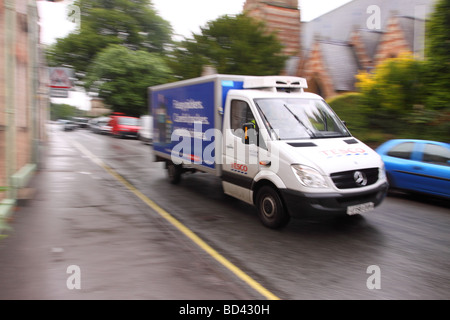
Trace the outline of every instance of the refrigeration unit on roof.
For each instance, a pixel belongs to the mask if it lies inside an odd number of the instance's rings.
[[[300,77],[280,76],[263,76],[261,77],[250,77],[244,80],[244,89],[255,89],[271,91],[275,92],[279,91],[292,92],[303,92],[303,89],[308,88],[306,79]]]

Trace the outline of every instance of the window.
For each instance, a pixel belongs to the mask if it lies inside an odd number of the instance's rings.
[[[450,165],[449,163],[450,159],[450,150],[442,146],[429,143],[425,145],[423,156],[423,161],[435,164],[444,165]]]
[[[231,101],[231,128],[234,130],[234,134],[238,136],[238,137],[242,137],[243,132],[242,128],[245,123],[255,123],[255,119],[251,110],[248,104],[244,101],[236,100]]]
[[[255,129],[248,130],[249,144],[255,144],[262,148],[267,149],[263,139],[259,139],[259,130],[255,120],[255,118],[247,102],[239,100],[232,100],[231,105],[231,117],[230,121],[232,130],[234,135],[242,139],[244,136],[244,132],[243,128],[244,124],[251,123],[255,124]]]
[[[291,98],[263,98],[254,100],[257,105],[269,131],[275,132],[280,140],[310,139],[327,138],[349,137],[350,134],[343,124],[327,104],[322,99]]]
[[[134,126],[138,126],[139,124],[139,119],[137,118],[128,118],[120,117],[119,120],[119,124],[123,125]]]
[[[406,159],[410,159],[414,146],[414,142],[405,142],[397,145],[392,148],[391,149],[387,154],[387,155],[398,158]]]

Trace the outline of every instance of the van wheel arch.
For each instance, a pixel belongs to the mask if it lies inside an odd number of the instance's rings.
[[[253,189],[253,202],[258,211],[258,215],[262,223],[267,227],[274,229],[278,229],[283,227],[290,221],[290,216],[288,212],[284,201],[277,187],[272,182],[265,180],[256,183]]]

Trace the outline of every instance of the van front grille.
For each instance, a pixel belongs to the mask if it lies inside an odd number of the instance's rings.
[[[379,168],[370,168],[366,169],[353,170],[340,172],[331,174],[331,178],[338,189],[346,189],[355,188],[372,185],[378,181],[379,172]]]

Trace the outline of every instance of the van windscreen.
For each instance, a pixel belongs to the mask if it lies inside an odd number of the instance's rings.
[[[260,98],[262,99],[254,99],[268,130],[276,134],[279,140],[314,139],[323,138],[348,137],[352,135],[330,107],[322,100],[316,99],[294,98]]]

